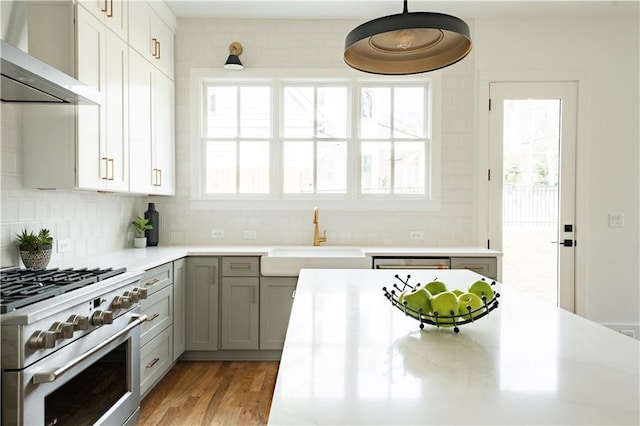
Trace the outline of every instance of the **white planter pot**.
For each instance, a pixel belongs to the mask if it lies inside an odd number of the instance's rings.
[[[136,237],[135,239],[134,237],[134,247],[137,248],[145,248],[147,245],[147,239],[146,237],[142,237],[140,238]]]

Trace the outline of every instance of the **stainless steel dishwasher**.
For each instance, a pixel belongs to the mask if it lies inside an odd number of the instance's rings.
[[[428,269],[432,270],[445,269],[450,269],[451,262],[449,257],[424,257],[417,256],[413,257],[373,257],[373,269]]]

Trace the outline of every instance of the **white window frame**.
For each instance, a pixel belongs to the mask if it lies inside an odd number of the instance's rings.
[[[441,206],[440,191],[441,165],[440,108],[441,90],[440,73],[436,71],[426,76],[403,76],[397,77],[371,76],[349,69],[246,69],[240,72],[227,71],[223,69],[193,68],[190,72],[189,111],[190,175],[190,209],[195,210],[307,210],[316,206],[326,209],[348,211],[438,211]],[[353,129],[354,134],[347,136],[347,159],[348,163],[347,194],[282,194],[282,145],[274,142],[270,148],[271,162],[270,180],[273,185],[269,194],[260,195],[234,194],[204,195],[204,149],[202,141],[203,127],[203,86],[206,82],[217,81],[237,83],[243,79],[251,80],[250,84],[276,79],[289,83],[327,80],[342,81],[357,79],[364,84],[389,84],[393,82],[429,82],[427,124],[431,131],[426,137],[431,139],[427,146],[426,158],[425,195],[421,196],[380,194],[376,196],[369,194],[360,195],[360,156],[359,129]],[[282,106],[275,103],[282,102],[279,95],[272,94],[272,114],[278,114]],[[359,105],[360,83],[352,87],[352,105]],[[350,109],[349,129],[360,111],[358,107]],[[283,118],[277,116],[278,129],[271,129],[278,134],[282,129]],[[278,82],[272,86],[274,91],[282,92],[281,84]],[[354,140],[359,143],[349,143]]]

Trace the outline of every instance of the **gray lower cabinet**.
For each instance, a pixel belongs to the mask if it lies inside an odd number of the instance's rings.
[[[221,325],[221,349],[228,350],[259,350],[259,303],[260,299],[259,258],[255,257],[222,257],[222,266]]]
[[[450,265],[451,269],[467,269],[494,280],[497,280],[497,257],[452,257],[450,260]]]
[[[141,311],[149,318],[141,325],[140,352],[140,366],[141,396],[145,396],[151,389],[166,373],[173,363],[173,355],[172,332],[174,304],[173,306],[173,264],[171,262],[146,271],[139,285],[147,290],[147,298],[140,301]]]
[[[174,308],[173,317],[173,360],[176,361],[181,354],[185,351],[185,340],[186,332],[185,328],[186,320],[185,297],[186,275],[186,259],[182,258],[173,262],[174,275],[173,294],[173,304]]]
[[[219,267],[220,261],[218,257],[188,257],[186,264],[185,307],[186,312],[185,321],[185,349],[195,351],[213,351],[218,350],[218,329],[219,325],[218,316],[219,288]]]
[[[265,350],[279,350],[283,349],[286,334],[293,302],[293,298],[297,283],[297,277],[261,277],[260,282],[260,349]]]

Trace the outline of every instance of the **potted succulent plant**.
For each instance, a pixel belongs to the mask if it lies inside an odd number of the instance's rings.
[[[134,245],[135,248],[142,248],[146,247],[147,243],[147,239],[145,236],[145,231],[147,230],[154,229],[150,223],[150,219],[146,219],[138,215],[133,222],[132,222],[135,228],[135,232]]]
[[[45,269],[51,259],[52,248],[54,240],[51,236],[49,229],[42,228],[37,235],[32,231],[28,233],[25,227],[21,234],[16,234],[16,239],[19,244],[20,255],[23,263],[26,268],[37,269]]]

